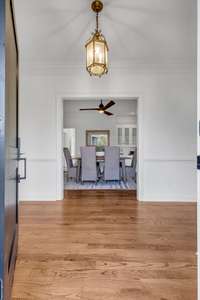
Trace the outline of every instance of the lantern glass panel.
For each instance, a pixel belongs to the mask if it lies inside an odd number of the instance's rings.
[[[105,48],[105,63],[107,67],[108,65],[108,49],[106,45],[104,46]]]
[[[87,52],[87,66],[88,68],[91,64],[92,66],[93,60],[93,41],[91,41],[87,46],[87,50],[86,48]]]
[[[102,64],[106,63],[105,62],[105,58],[104,55],[105,57],[104,48],[104,44],[103,42],[95,41],[95,63]]]

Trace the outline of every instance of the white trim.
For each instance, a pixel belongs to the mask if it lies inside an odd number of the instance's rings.
[[[176,205],[176,204],[185,203],[197,203],[197,200],[192,199],[190,200],[187,199],[183,200],[176,200],[178,199],[171,200],[165,199],[159,200],[161,199],[148,198],[150,199],[140,200],[140,202],[153,203],[161,203],[165,204],[168,203],[172,204],[172,203]],[[19,202],[31,202],[29,201],[36,202],[42,201],[47,202],[62,201],[63,199],[64,198],[58,199],[46,197],[43,197],[37,198],[34,196],[30,196],[28,200],[26,199],[19,199]]]
[[[56,100],[56,102],[57,110],[56,108],[57,114],[57,150],[56,148],[57,156],[57,172],[56,176],[57,188],[57,199],[62,200],[64,199],[64,175],[63,164],[62,147],[62,143],[63,133],[62,135],[63,129],[63,99],[62,97],[58,97]]]
[[[176,158],[178,157],[171,158],[165,157],[167,158],[156,158],[158,159],[152,158],[144,158],[144,161],[147,162],[192,162],[196,163],[196,159],[186,158]]]
[[[113,62],[110,65],[110,70],[114,69],[118,69],[122,70],[125,69],[130,70],[134,69],[134,72],[148,71],[149,72],[155,71],[158,72],[182,72],[180,73],[193,71],[196,67],[193,61],[186,63],[185,64],[185,60],[171,60],[164,62],[163,61],[150,63],[139,60],[133,60],[126,61],[128,60],[118,60],[118,62]],[[53,75],[55,71],[59,73],[68,72],[69,68],[70,70],[75,69],[79,69],[85,71],[85,63],[81,61],[77,62],[71,62],[71,63],[64,61],[45,61],[47,62],[36,60],[38,61],[20,59],[21,63],[20,63],[22,71],[30,71],[30,69],[37,72],[46,71],[53,73]]]
[[[131,148],[129,147],[133,148],[137,148],[137,145],[135,144],[115,144],[118,146],[124,148]]]
[[[43,163],[48,162],[57,162],[57,159],[55,158],[33,158],[35,157],[31,158],[27,157],[27,162],[45,162]]]
[[[52,198],[46,197],[48,198],[44,197],[37,198],[33,196],[31,198],[30,196],[28,200],[26,199],[19,199],[19,202],[41,202],[39,201],[44,202],[51,202],[60,201],[55,199],[55,198],[50,199]]]
[[[159,203],[164,203],[162,204],[166,203],[164,204],[168,203],[172,204],[172,203],[176,205],[176,204],[185,203],[197,203],[197,200],[191,199],[192,200],[185,199],[181,200],[173,199],[174,200],[162,199],[163,200],[159,199],[154,199],[148,198],[150,199],[141,200],[141,202],[154,203],[152,202]]]
[[[117,126],[116,124],[116,128],[137,128],[137,125],[135,124],[125,124],[127,125],[121,124],[123,125],[118,124]],[[131,115],[130,117],[132,117]]]
[[[71,94],[64,92],[58,95],[57,94],[55,101],[56,101],[57,123],[57,177],[56,175],[57,181],[57,199],[63,200],[64,196],[64,184],[63,171],[62,150],[62,142],[63,120],[63,100],[75,100],[79,99],[94,100],[99,98],[99,93],[91,94],[77,93]],[[144,183],[143,174],[143,157],[144,157],[143,153],[144,145],[143,147],[144,125],[144,111],[143,106],[144,98],[143,94],[139,93],[123,94],[116,94],[111,92],[109,95],[109,98],[125,99],[130,100],[134,100],[132,99],[138,100],[137,111],[138,119],[137,117],[138,139],[138,162],[137,185],[137,199],[142,202],[144,192],[143,189],[143,181]],[[105,95],[100,93],[102,98],[108,98],[107,94]],[[137,97],[132,95],[137,95]]]
[[[137,198],[140,202],[141,201],[144,199],[144,97],[141,93],[138,97],[137,110],[137,170],[138,168],[137,177]]]

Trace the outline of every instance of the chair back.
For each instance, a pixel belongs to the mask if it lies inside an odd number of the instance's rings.
[[[71,154],[68,148],[63,148],[64,155],[66,160],[67,168],[68,170],[73,167],[73,161],[71,155]]]
[[[120,147],[114,146],[108,146],[106,147],[105,148],[105,160],[104,175],[104,179],[107,180],[120,180]]]
[[[97,175],[96,156],[96,147],[91,146],[87,146],[85,147],[80,147],[81,159],[81,180],[84,181],[96,181],[97,179]]]

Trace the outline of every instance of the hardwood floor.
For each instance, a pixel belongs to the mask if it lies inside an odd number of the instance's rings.
[[[16,268],[13,293],[13,300],[65,299],[70,300],[196,300],[196,275],[197,271],[196,260],[196,204],[160,203],[138,203],[134,198],[132,192],[122,191],[73,191],[65,193],[65,201],[47,202],[22,203],[20,207],[20,226],[19,255]]]

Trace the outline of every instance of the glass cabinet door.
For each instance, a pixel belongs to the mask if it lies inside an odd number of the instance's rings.
[[[118,145],[122,145],[123,144],[122,133],[122,128],[118,128]]]
[[[125,145],[129,145],[130,144],[129,139],[129,134],[130,128],[125,128],[124,131],[124,143]]]
[[[131,127],[125,126],[127,127],[118,127],[117,130],[117,139],[118,145],[136,145],[137,143],[137,128],[130,126]]]
[[[137,132],[136,128],[131,128],[131,143],[130,144],[136,145],[137,143],[137,135],[136,137]]]

